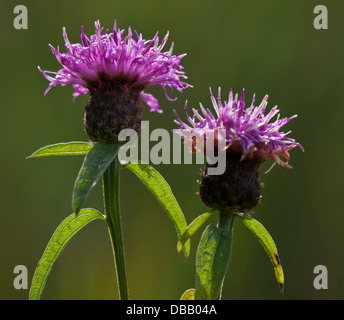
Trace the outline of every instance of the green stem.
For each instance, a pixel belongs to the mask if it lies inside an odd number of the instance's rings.
[[[217,227],[220,229],[227,229],[231,231],[232,232],[235,215],[231,210],[223,209],[219,211],[219,218]]]
[[[117,155],[103,175],[103,192],[105,212],[109,233],[111,238],[116,268],[116,274],[119,291],[119,296],[120,300],[128,300],[128,290],[126,273],[124,252],[122,236],[121,225],[119,201],[119,183],[120,163]]]

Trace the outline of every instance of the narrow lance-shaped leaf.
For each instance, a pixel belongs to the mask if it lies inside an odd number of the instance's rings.
[[[125,166],[137,176],[143,183],[153,194],[165,210],[173,222],[176,228],[178,236],[179,238],[183,234],[187,227],[187,223],[186,222],[182,211],[175,197],[174,196],[170,187],[163,177],[161,176],[159,172],[147,164],[141,162],[137,163],[130,163]],[[185,242],[184,247],[186,257],[188,257],[190,252],[190,242],[189,240]]]
[[[32,281],[29,294],[29,300],[36,300],[40,299],[42,293],[49,274],[55,261],[56,261],[62,251],[73,236],[90,222],[96,219],[104,219],[103,215],[98,210],[87,208],[80,211],[79,215],[72,214],[65,219],[57,228],[52,236],[36,268]]]
[[[228,229],[221,229],[210,223],[203,233],[196,254],[196,277],[195,300],[216,300],[220,299],[223,281],[227,272],[231,254],[232,240],[232,228]]]
[[[67,156],[86,155],[93,145],[92,143],[88,142],[72,141],[74,142],[60,143],[54,144],[43,147],[36,151],[31,155],[26,158],[34,158],[52,156]]]
[[[193,235],[194,235],[197,230],[201,227],[210,216],[213,213],[211,212],[207,213],[205,213],[195,218],[187,227],[187,228],[180,238],[178,242],[177,249],[180,253],[183,248],[184,243]]]
[[[262,245],[267,253],[274,267],[275,274],[277,282],[282,293],[284,289],[284,276],[283,271],[278,253],[277,248],[271,236],[262,224],[256,220],[248,216],[244,215],[240,217],[243,222],[253,234],[257,237],[259,241]]]
[[[86,156],[80,170],[74,186],[72,204],[73,204],[73,208],[76,213],[80,210],[90,191],[95,185],[102,176],[107,168],[117,155],[119,148],[117,145],[113,145],[107,144],[96,143],[89,151]]]

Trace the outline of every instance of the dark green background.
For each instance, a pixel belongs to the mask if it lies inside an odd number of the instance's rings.
[[[276,166],[267,176],[262,173],[270,164],[265,163],[261,169],[261,179],[265,184],[262,201],[253,214],[270,232],[278,247],[285,274],[285,295],[281,295],[275,280],[272,266],[263,249],[250,232],[237,220],[235,224],[232,258],[224,285],[223,299],[344,299],[343,208],[344,173],[343,164],[343,60],[344,54],[343,25],[344,4],[340,0],[324,1],[329,13],[329,30],[315,30],[313,26],[314,8],[318,1],[276,1],[272,0],[220,1],[77,1],[0,1],[1,148],[0,167],[0,239],[1,253],[0,276],[0,299],[27,299],[28,290],[15,290],[13,286],[13,268],[17,265],[26,265],[31,279],[36,265],[54,229],[71,211],[71,196],[73,185],[83,157],[24,160],[34,151],[47,144],[77,140],[87,141],[82,121],[87,95],[72,102],[72,87],[57,87],[43,97],[48,82],[37,69],[38,65],[46,70],[57,71],[60,67],[47,44],[59,45],[64,52],[62,26],[66,27],[71,42],[80,42],[80,26],[84,25],[86,34],[94,33],[94,21],[98,19],[105,28],[112,29],[114,19],[125,29],[130,25],[150,40],[158,29],[162,38],[170,30],[170,40],[175,42],[175,54],[188,53],[182,63],[193,87],[180,94],[176,102],[166,101],[162,88],[156,87],[146,90],[158,97],[164,114],[151,113],[145,106],[144,119],[150,121],[150,128],[175,129],[173,107],[182,115],[186,98],[190,107],[198,107],[199,102],[210,107],[209,89],[221,86],[224,100],[231,86],[236,93],[246,88],[246,103],[250,102],[255,91],[258,103],[268,92],[270,108],[277,104],[283,116],[299,115],[284,128],[293,131],[291,135],[305,147],[305,154],[299,149],[291,150],[291,170]],[[201,231],[193,237],[191,257],[187,262],[176,250],[176,232],[163,209],[132,173],[123,170],[121,178],[121,193],[124,239],[131,299],[179,299],[183,291],[194,286],[194,257]],[[56,263],[46,285],[42,299],[117,299],[117,293],[111,247],[106,226],[103,222],[97,221],[90,224],[71,241]],[[189,222],[207,209],[196,195],[200,165],[155,165],[170,184]],[[16,30],[13,26],[13,8],[18,4],[26,4],[29,14],[29,30]],[[329,271],[329,289],[317,291],[313,288],[314,266],[324,264]],[[92,192],[85,205],[103,210],[100,183]]]

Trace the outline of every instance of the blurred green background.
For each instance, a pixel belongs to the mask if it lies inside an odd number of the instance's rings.
[[[13,25],[15,1],[0,1],[1,138],[0,178],[0,239],[1,253],[0,276],[0,299],[27,299],[28,290],[17,290],[13,288],[14,266],[23,265],[28,267],[30,283],[36,265],[55,228],[71,211],[71,196],[73,185],[83,157],[24,159],[34,151],[47,144],[77,140],[88,141],[82,121],[87,95],[72,102],[73,87],[58,87],[43,96],[48,83],[38,70],[38,65],[46,70],[57,71],[60,67],[47,44],[63,47],[62,26],[66,27],[71,42],[80,42],[80,26],[84,25],[86,34],[94,33],[94,21],[100,18],[101,26],[111,29],[116,18],[121,29],[131,26],[150,40],[159,29],[161,37],[170,30],[169,43],[175,42],[175,54],[188,53],[182,63],[193,87],[180,94],[176,102],[167,101],[160,87],[151,88],[146,92],[154,93],[160,102],[163,114],[150,113],[147,106],[144,111],[144,120],[150,120],[150,128],[175,129],[173,108],[182,116],[185,99],[190,107],[198,107],[199,102],[210,107],[209,89],[221,86],[224,99],[231,87],[236,93],[245,88],[247,104],[255,91],[258,102],[269,93],[269,109],[277,104],[283,116],[299,115],[284,128],[292,131],[291,136],[304,145],[305,153],[298,149],[291,150],[291,170],[276,166],[267,176],[262,173],[271,163],[261,166],[261,179],[265,184],[261,203],[255,210],[254,217],[265,225],[277,244],[285,274],[285,294],[281,295],[275,280],[272,266],[263,249],[250,232],[237,220],[235,224],[232,258],[224,285],[223,299],[344,299],[343,209],[344,173],[342,144],[344,133],[343,80],[344,58],[343,25],[344,3],[340,1],[322,1],[329,11],[329,30],[315,30],[313,26],[314,8],[318,1],[276,1],[272,0],[220,1],[76,1],[21,1],[29,10],[29,30],[16,30]],[[159,204],[130,171],[121,170],[121,204],[129,286],[131,299],[178,299],[186,289],[194,287],[194,258],[201,230],[193,237],[191,257],[187,262],[176,250],[177,239],[173,225]],[[118,299],[111,247],[105,222],[95,221],[82,230],[68,245],[52,269],[42,299]],[[189,223],[207,209],[196,195],[200,165],[155,165],[171,185]],[[327,266],[329,274],[329,290],[315,290],[313,268],[319,264]],[[85,205],[103,210],[101,187],[98,183]]]

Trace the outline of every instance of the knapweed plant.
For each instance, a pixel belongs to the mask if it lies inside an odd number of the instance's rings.
[[[172,55],[173,43],[168,51],[162,51],[168,39],[168,33],[159,44],[158,32],[151,41],[144,40],[142,34],[132,33],[130,26],[126,35],[123,30],[118,29],[115,21],[112,32],[104,31],[97,20],[95,26],[95,34],[87,38],[82,27],[81,34],[81,43],[71,44],[64,28],[63,35],[65,41],[66,53],[62,53],[58,47],[49,46],[62,67],[58,72],[50,72],[39,69],[50,83],[45,94],[54,86],[72,84],[75,90],[74,99],[79,95],[90,93],[85,109],[84,123],[86,132],[91,142],[76,142],[60,143],[44,147],[32,154],[29,158],[52,156],[63,156],[84,155],[85,157],[75,183],[72,196],[73,213],[64,220],[57,228],[47,246],[35,270],[29,294],[29,299],[39,299],[53,264],[73,235],[90,222],[96,219],[103,219],[107,224],[113,248],[120,299],[128,299],[128,289],[121,227],[119,193],[120,171],[122,167],[129,169],[146,185],[168,213],[176,228],[179,237],[183,234],[187,226],[182,212],[167,183],[155,169],[144,163],[130,163],[124,166],[120,163],[118,156],[119,149],[127,140],[122,141],[119,136],[122,129],[134,130],[138,136],[141,130],[142,108],[141,100],[147,103],[153,111],[161,112],[156,97],[144,91],[150,86],[159,85],[164,89],[167,99],[174,100],[167,95],[166,88],[175,89],[181,92],[191,86],[180,79],[186,78],[180,62],[185,55]],[[103,185],[104,214],[95,209],[82,207],[91,190],[101,177]],[[190,246],[188,242],[184,247],[185,256],[189,255]]]
[[[178,127],[175,131],[183,137],[191,152],[202,152],[208,157],[210,148],[217,155],[221,153],[225,156],[225,168],[217,174],[208,174],[209,169],[213,168],[214,164],[208,162],[201,172],[201,181],[198,181],[200,199],[212,210],[199,216],[187,227],[178,244],[180,252],[186,242],[215,211],[219,212],[217,225],[212,224],[208,225],[201,236],[196,255],[196,271],[195,288],[185,291],[182,299],[210,300],[220,299],[224,280],[230,260],[233,235],[234,218],[238,217],[259,240],[268,254],[273,264],[277,281],[282,293],[284,286],[284,277],[277,249],[270,235],[261,223],[251,217],[252,211],[260,201],[262,185],[259,178],[258,168],[262,162],[272,159],[273,163],[269,170],[277,163],[286,168],[292,168],[289,164],[289,151],[297,146],[303,150],[301,145],[291,138],[287,137],[290,132],[282,133],[281,128],[297,115],[281,119],[276,105],[266,114],[264,113],[267,106],[267,94],[263,99],[259,106],[254,106],[255,96],[249,108],[245,109],[244,90],[240,99],[230,91],[227,101],[221,102],[221,92],[219,87],[217,101],[211,92],[211,100],[216,114],[205,108],[200,104],[201,113],[194,109],[193,118],[189,116],[185,104],[185,110],[189,124],[182,121],[176,113]],[[285,162],[281,161],[281,157],[286,158]],[[277,120],[271,121],[277,114]]]
[[[238,217],[259,240],[268,254],[273,264],[277,281],[282,293],[284,286],[284,277],[276,246],[270,235],[261,223],[251,217],[252,211],[260,202],[262,186],[258,171],[260,164],[268,160],[274,161],[271,168],[277,163],[289,169],[289,150],[301,145],[288,136],[290,132],[282,133],[281,128],[297,115],[281,119],[276,105],[265,114],[268,96],[264,97],[259,106],[254,106],[255,96],[249,108],[245,108],[244,90],[240,98],[231,91],[227,101],[222,102],[219,88],[217,101],[211,92],[211,100],[216,114],[200,105],[201,113],[194,109],[192,118],[188,115],[186,104],[185,110],[189,124],[184,123],[176,113],[179,129],[173,130],[183,137],[191,152],[203,153],[207,160],[199,182],[199,196],[210,211],[199,216],[187,226],[183,213],[168,184],[156,170],[147,164],[139,161],[122,164],[119,159],[119,150],[131,137],[123,131],[134,133],[136,140],[141,131],[142,109],[141,99],[150,106],[151,111],[161,112],[157,98],[144,91],[150,86],[161,85],[168,100],[174,100],[167,93],[166,88],[181,92],[191,86],[181,80],[187,78],[180,63],[184,55],[172,55],[173,43],[168,51],[163,51],[169,35],[167,34],[159,44],[158,33],[149,41],[144,40],[142,34],[132,33],[130,26],[127,33],[117,28],[116,21],[112,32],[104,31],[96,20],[94,35],[87,37],[81,28],[81,43],[71,44],[64,28],[63,35],[65,41],[66,53],[61,53],[59,48],[50,47],[62,68],[56,72],[39,70],[50,83],[45,94],[54,86],[72,84],[75,90],[73,101],[78,95],[91,94],[85,106],[84,126],[90,142],[75,141],[50,145],[40,149],[27,158],[36,158],[50,156],[85,156],[82,165],[75,182],[72,197],[73,212],[57,228],[47,246],[35,270],[29,294],[29,299],[39,299],[53,264],[71,238],[81,229],[96,218],[106,221],[112,245],[120,300],[129,298],[121,223],[119,190],[120,184],[120,169],[125,168],[133,172],[154,195],[166,211],[176,228],[178,239],[177,249],[188,257],[190,252],[190,238],[215,211],[219,212],[217,225],[211,224],[204,230],[196,252],[196,267],[195,288],[185,291],[181,300],[199,300],[220,299],[224,280],[230,260],[233,234],[234,219]],[[104,214],[93,208],[83,208],[84,203],[91,190],[101,178],[103,183]]]

